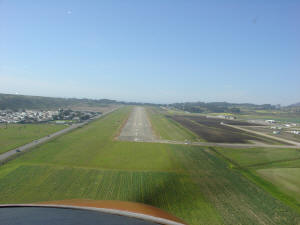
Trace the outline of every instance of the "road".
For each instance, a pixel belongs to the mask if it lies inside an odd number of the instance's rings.
[[[261,136],[262,136],[275,140],[286,143],[293,145],[298,146],[299,149],[300,147],[300,143],[295,141],[288,140],[283,138],[273,136],[257,131],[250,130],[246,128],[240,126],[225,124],[224,122],[222,125],[230,127],[241,130],[246,132],[255,134]]]
[[[147,114],[145,108],[136,106],[138,107],[134,107],[127,121],[120,134],[118,138],[118,140],[133,141],[152,141],[156,140],[156,137],[153,131],[152,132],[151,124],[150,122]]]
[[[118,109],[118,107],[99,115],[95,117],[90,120],[81,123],[75,124],[74,124],[64,129],[41,138],[34,141],[26,144],[15,149],[13,149],[7,152],[0,154],[0,164],[2,160],[3,161],[9,160],[9,158],[15,155],[28,150],[36,146],[49,141],[50,140],[54,138],[69,132],[75,129],[83,126],[94,120],[95,120]]]
[[[272,145],[260,143],[249,144],[235,143],[225,143],[205,142],[191,142],[187,141],[187,142],[182,141],[160,140],[153,140],[149,141],[139,141],[137,142],[142,142],[161,143],[170,144],[189,145],[200,146],[215,147],[219,147],[238,148],[251,148],[255,147],[274,148],[285,148],[296,149],[300,149],[300,146],[288,145]]]

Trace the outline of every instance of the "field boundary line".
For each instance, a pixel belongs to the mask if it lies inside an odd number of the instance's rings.
[[[212,147],[208,147],[209,151],[210,150],[221,157],[225,159],[225,161],[226,161],[230,163],[235,166],[235,168],[242,170],[246,170],[245,169],[247,170],[247,168],[241,166],[240,164],[226,156],[217,150],[216,148]]]
[[[182,125],[178,122],[173,119],[171,118],[173,117],[166,117],[166,119],[167,119],[176,126],[188,133],[189,133],[193,136],[199,140],[203,141],[204,143],[205,141],[205,140],[195,133]]]
[[[300,159],[300,157],[295,158],[291,159],[276,160],[268,162],[263,163],[259,163],[246,166],[247,168],[258,167],[268,165],[270,165],[274,163],[287,162],[298,160]]]

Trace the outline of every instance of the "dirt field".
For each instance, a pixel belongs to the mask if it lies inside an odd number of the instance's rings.
[[[198,135],[202,138],[209,142],[226,143],[249,143],[249,140],[253,140],[261,142],[268,142],[263,138],[257,137],[253,135],[247,133],[230,127],[226,127],[221,124],[223,121],[227,123],[238,125],[250,125],[246,122],[226,120],[212,118],[208,118],[199,116],[196,117],[192,116],[174,116],[170,116],[172,119],[178,122],[182,125],[186,127]]]

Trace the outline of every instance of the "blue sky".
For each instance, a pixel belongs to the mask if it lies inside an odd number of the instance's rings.
[[[174,0],[156,0],[146,1],[142,0],[72,1],[57,0],[45,1],[32,1],[0,0],[0,92],[48,96],[103,98],[132,101],[166,103],[188,101],[217,101],[286,104],[300,102],[300,1],[262,0],[243,1],[237,0],[202,1]]]

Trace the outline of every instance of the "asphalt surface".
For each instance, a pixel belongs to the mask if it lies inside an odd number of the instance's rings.
[[[154,132],[152,131],[151,124],[150,122],[147,114],[145,108],[141,107],[134,107],[129,117],[118,138],[119,140],[128,141],[152,141],[156,140],[156,138]]]
[[[119,108],[115,108],[111,110],[92,118],[92,119],[89,120],[84,122],[71,125],[64,129],[41,138],[26,144],[17,148],[11,150],[4,153],[0,154],[0,162],[3,161],[7,160],[11,157],[17,154],[19,154],[32,148],[43,143],[47,142],[52,139],[59,136],[67,133],[73,130],[83,126],[94,120],[99,118],[107,114],[112,112]]]

